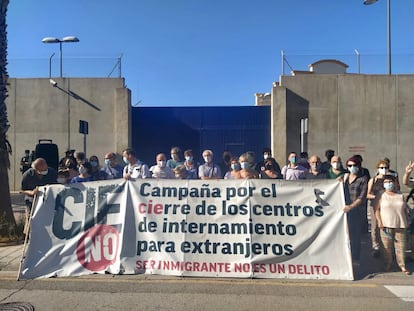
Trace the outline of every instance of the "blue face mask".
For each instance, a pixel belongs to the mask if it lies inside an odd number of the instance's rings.
[[[350,166],[352,167],[348,167],[349,172],[353,174],[357,174],[359,170],[360,169],[356,166]]]
[[[249,167],[249,163],[247,162],[242,162],[240,163],[241,169],[247,169]]]
[[[289,161],[293,164],[297,163],[296,162],[296,157],[291,157]]]
[[[240,169],[240,165],[238,163],[235,163],[231,164],[232,171],[233,170],[239,170]]]
[[[123,157],[123,159],[124,163],[128,165],[129,164],[129,160],[125,157]]]
[[[393,182],[388,182],[383,184],[384,188],[385,189],[391,191],[394,189],[394,185]]]

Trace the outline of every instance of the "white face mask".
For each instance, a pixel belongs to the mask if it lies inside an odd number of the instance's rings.
[[[383,168],[379,168],[378,171],[379,174],[382,175],[386,175],[387,171],[387,169]]]
[[[66,182],[66,178],[62,177],[61,178],[57,178],[57,182],[61,184],[65,184]]]
[[[86,169],[85,168],[81,166],[81,168],[80,166],[78,172],[79,170],[79,174],[85,174],[86,173]]]
[[[268,159],[269,158],[269,154],[264,154],[263,156],[264,160]]]
[[[210,163],[212,159],[212,157],[210,156],[207,156],[203,157],[205,162],[208,163]]]
[[[166,161],[157,161],[157,165],[161,168],[164,168],[166,165]]]
[[[337,169],[339,169],[341,165],[340,164],[339,162],[334,162],[331,164],[332,168]]]
[[[44,170],[46,171],[40,171],[39,173],[44,176],[48,174],[48,169]]]
[[[123,160],[125,164],[129,164],[129,159],[128,161],[127,157],[123,157]]]

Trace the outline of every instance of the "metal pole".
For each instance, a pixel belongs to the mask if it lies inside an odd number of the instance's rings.
[[[52,53],[51,57],[50,55],[49,64],[49,80],[51,77],[51,73],[52,69],[51,68],[52,58],[55,54],[56,53]]]
[[[68,134],[68,150],[70,150],[70,136],[71,138],[70,131],[71,128],[70,123],[71,119],[70,114],[71,114],[70,103],[70,83],[68,78],[68,90],[67,95],[68,93],[67,106],[68,113],[67,117],[68,129],[67,128]]]
[[[390,0],[387,0],[387,48],[388,66],[388,74],[390,75],[392,74],[391,65],[391,13]]]
[[[356,49],[354,50],[357,56],[357,64],[358,74],[360,74],[360,54],[358,50]]]
[[[62,78],[62,41],[59,41],[60,47],[60,78]]]
[[[281,50],[282,62],[282,76],[286,75],[285,74],[284,65],[284,57],[285,59],[284,54],[284,52],[285,51]]]

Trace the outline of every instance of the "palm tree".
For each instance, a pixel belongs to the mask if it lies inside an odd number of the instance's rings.
[[[7,47],[6,16],[9,0],[0,0],[0,186],[0,238],[6,238],[10,237],[10,233],[14,231],[16,227],[16,223],[12,212],[9,184],[8,171],[10,167],[9,155],[11,152],[11,147],[7,139],[7,132],[10,125],[8,121],[7,114],[6,100],[7,94],[7,82],[8,76],[6,67],[7,65]]]

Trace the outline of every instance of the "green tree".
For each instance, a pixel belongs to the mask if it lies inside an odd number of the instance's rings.
[[[7,132],[10,126],[7,115],[6,99],[8,94],[7,87],[8,74],[7,73],[7,30],[6,17],[9,0],[0,0],[0,238],[8,238],[12,232],[14,232],[16,225],[12,210],[9,185],[8,171],[10,168],[10,162],[9,155],[11,152],[11,147],[7,139]]]

